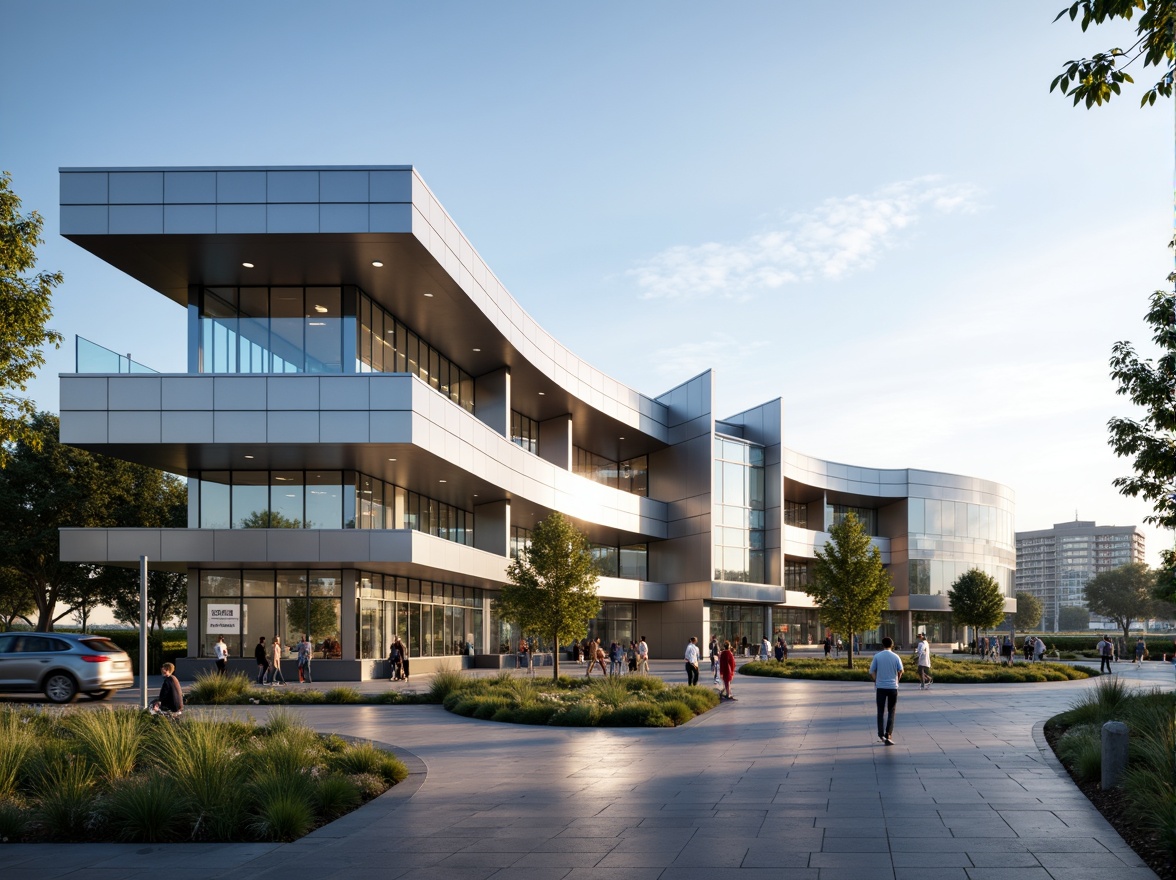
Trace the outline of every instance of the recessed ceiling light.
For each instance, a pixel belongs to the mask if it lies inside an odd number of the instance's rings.
[[[540,396],[545,396],[545,392],[540,391],[538,394]]]
[[[439,483],[447,483],[447,480],[443,479],[441,479],[440,478]]]
[[[381,268],[384,266],[384,262],[377,260],[371,262],[372,267]]]
[[[479,497],[477,493],[475,493],[474,492],[473,497]]]
[[[319,304],[315,304],[314,308],[316,312],[321,314],[326,313],[329,311],[328,307]]]
[[[423,293],[424,297],[429,298],[433,298],[434,294],[432,293]]]
[[[254,268],[254,264],[251,262],[242,262],[242,266],[246,268]]]
[[[252,455],[245,455],[244,458],[248,460],[250,460],[254,459],[254,456]]]
[[[476,348],[476,347],[471,350],[474,352],[480,352],[483,350],[480,348]]]
[[[621,436],[617,439],[621,440],[625,440],[625,437],[623,436]]]
[[[388,461],[393,462],[397,461],[397,459],[395,458],[388,458]]]

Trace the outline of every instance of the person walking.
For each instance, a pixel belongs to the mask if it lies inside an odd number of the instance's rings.
[[[257,685],[266,685],[265,677],[269,666],[269,662],[265,644],[265,636],[259,638],[259,642],[255,648],[255,658],[258,666]]]
[[[729,641],[724,641],[719,657],[719,674],[722,680],[722,689],[720,693],[721,698],[732,702],[736,699],[731,694],[731,683],[736,669],[736,660]]]
[[[774,651],[774,655],[777,662],[781,662],[786,658],[787,650],[782,634],[777,635]]]
[[[1014,661],[1014,645],[1011,636],[1006,635],[1003,640],[1001,649],[1002,659],[1002,664],[1011,667]]]
[[[1134,662],[1137,667],[1141,667],[1146,651],[1146,643],[1141,635],[1137,640],[1134,649]]]
[[[871,662],[869,673],[876,687],[877,729],[879,739],[887,746],[893,745],[892,737],[894,725],[899,683],[903,670],[902,659],[892,651],[893,641],[888,637],[883,637],[882,642],[883,650],[875,655]]]
[[[771,655],[771,645],[767,636],[766,633],[761,640],[759,652],[759,660],[763,661],[767,661]]]
[[[1034,637],[1033,641],[1034,657],[1037,662],[1043,662],[1046,651],[1046,645],[1040,637]]]
[[[1113,654],[1113,644],[1108,637],[1104,635],[1098,644],[1098,648],[1100,655],[1100,674],[1110,674],[1112,671],[1111,666],[1111,662]]]
[[[643,635],[637,646],[637,651],[638,671],[644,674],[649,674],[649,647],[645,636]]]
[[[610,646],[609,657],[610,664],[609,669],[609,675],[612,677],[618,677],[622,674],[625,658],[625,651],[623,646],[619,642],[613,641]]]
[[[272,642],[272,663],[269,673],[269,681],[271,685],[275,685],[279,684],[279,678],[281,686],[286,686],[287,683],[282,673],[280,665],[283,649],[279,636],[275,635]]]
[[[931,674],[931,657],[930,646],[926,639],[925,634],[919,633],[917,636],[917,668],[920,681],[920,689],[929,689],[933,681]]]
[[[637,668],[637,650],[635,642],[631,640],[625,654],[627,670],[627,674],[632,674],[636,672]]]
[[[712,635],[708,648],[708,651],[711,664],[711,669],[714,682],[717,683],[719,678],[718,665],[719,654],[720,650],[717,635]]]
[[[390,681],[398,681],[404,679],[404,645],[397,635],[389,649]]]
[[[228,649],[223,636],[219,636],[214,646],[214,654],[218,675],[223,676],[226,674],[228,654]]]
[[[833,646],[832,635],[826,635],[823,645],[825,658],[826,660],[830,659]]]
[[[587,648],[588,662],[586,673],[586,677],[590,678],[593,668],[599,666],[602,677],[607,677],[607,670],[604,663],[605,653],[599,642],[590,640]]]
[[[313,658],[313,653],[314,647],[307,634],[304,633],[302,639],[299,643],[298,648],[298,671],[300,683],[313,683],[311,673],[311,662]]]
[[[700,653],[697,643],[697,637],[691,636],[685,650],[685,668],[687,676],[687,684],[692,686],[699,684],[699,669]]]

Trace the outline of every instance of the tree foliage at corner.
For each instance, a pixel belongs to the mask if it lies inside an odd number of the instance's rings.
[[[853,637],[879,625],[893,590],[891,580],[882,563],[879,549],[872,544],[859,519],[851,513],[830,529],[831,540],[826,543],[823,551],[817,551],[810,582],[803,589],[819,605],[821,622],[844,637],[847,650],[848,668],[853,668]]]
[[[1041,627],[1042,623],[1043,603],[1035,596],[1024,591],[1016,593],[1017,607],[1015,618],[1015,626],[1017,630],[1025,631],[1035,630]]]
[[[1121,93],[1122,84],[1135,82],[1126,70],[1142,59],[1142,68],[1153,66],[1163,69],[1160,78],[1142,97],[1141,106],[1153,106],[1158,96],[1171,97],[1175,59],[1173,26],[1176,21],[1176,2],[1172,0],[1078,0],[1058,13],[1054,21],[1067,17],[1072,21],[1079,20],[1083,33],[1092,25],[1102,25],[1112,20],[1136,21],[1135,40],[1127,49],[1115,47],[1086,58],[1068,61],[1061,72],[1051,83],[1050,91],[1072,98],[1075,106],[1083,102],[1087,108],[1102,105]]]
[[[1116,478],[1113,483],[1123,495],[1143,498],[1152,504],[1153,512],[1144,518],[1145,522],[1164,529],[1176,529],[1176,441],[1176,316],[1176,293],[1160,290],[1152,294],[1145,320],[1155,330],[1152,339],[1161,354],[1155,359],[1141,357],[1130,342],[1120,341],[1113,346],[1110,362],[1111,376],[1118,384],[1117,394],[1129,397],[1142,411],[1140,419],[1112,418],[1108,423],[1111,446],[1117,456],[1131,458],[1134,475]],[[1175,274],[1169,280],[1176,282]]]
[[[59,443],[57,416],[39,412],[27,424],[33,440],[19,440],[9,446],[9,462],[0,473],[0,567],[14,573],[15,582],[32,597],[37,616],[36,629],[47,632],[82,603],[92,606],[95,597],[117,609],[133,601],[137,609],[137,572],[60,561],[59,528],[174,527],[186,524],[186,486],[175,477],[153,469],[96,455]],[[161,599],[158,612],[162,621],[175,615],[174,606]]]
[[[1156,574],[1145,563],[1131,563],[1097,574],[1086,584],[1084,591],[1089,611],[1113,620],[1122,631],[1124,638],[1128,637],[1131,624],[1145,619],[1153,613],[1155,606],[1153,594],[1156,584]]]
[[[44,363],[43,347],[47,344],[60,346],[62,335],[45,327],[52,314],[51,303],[52,290],[64,281],[61,273],[31,273],[36,264],[35,248],[43,242],[41,235],[43,220],[37,212],[20,215],[21,200],[11,190],[11,174],[0,171],[0,468],[6,464],[9,444],[18,439],[33,444],[37,437],[27,427],[36,412],[33,401],[13,392],[26,390],[29,382]]]
[[[994,627],[1001,623],[1004,617],[1004,599],[999,585],[993,577],[980,569],[972,568],[957,578],[947,593],[952,611],[954,624],[983,629]]]
[[[1061,606],[1059,613],[1058,631],[1063,632],[1075,631],[1080,632],[1088,632],[1090,622],[1090,611],[1083,606]]]
[[[553,678],[559,679],[559,646],[585,637],[588,621],[597,616],[602,606],[597,594],[598,569],[592,556],[588,538],[560,513],[555,512],[536,525],[531,534],[529,547],[520,551],[518,558],[508,565],[507,574],[510,582],[503,587],[495,604],[500,619],[516,621],[524,632],[541,634],[551,639],[554,649]]]

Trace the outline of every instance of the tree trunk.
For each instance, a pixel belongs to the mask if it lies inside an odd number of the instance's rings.
[[[558,633],[553,634],[553,681],[557,681],[559,677],[559,654]]]
[[[853,669],[853,656],[854,634],[851,630],[848,635],[848,639],[846,643],[847,660],[848,664],[848,669]]]

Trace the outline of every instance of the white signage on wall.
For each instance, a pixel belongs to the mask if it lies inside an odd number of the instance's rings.
[[[206,632],[210,634],[242,634],[241,618],[242,608],[239,604],[208,604],[207,609],[207,619]]]

